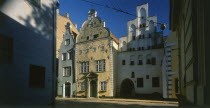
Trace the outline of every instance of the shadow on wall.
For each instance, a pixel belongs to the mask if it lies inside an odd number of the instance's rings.
[[[36,4],[32,2],[28,1],[26,1],[27,3],[31,5],[32,9],[32,11],[30,15],[29,15],[25,18],[24,18],[20,16],[19,17],[20,20],[24,21],[26,27],[31,29],[35,32],[42,35],[43,36],[47,39],[50,39],[51,40],[54,32],[53,31],[53,26],[54,28],[53,22],[54,24],[53,20],[55,20],[53,15],[53,3],[50,4],[50,6],[48,6],[44,4]],[[35,23],[32,23],[33,22]]]

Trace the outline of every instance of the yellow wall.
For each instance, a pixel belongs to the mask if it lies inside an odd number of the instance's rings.
[[[110,38],[105,38],[107,39],[102,39],[95,41],[90,41],[85,43],[79,44],[76,45],[76,61],[77,83],[77,96],[83,96],[81,95],[87,96],[87,90],[83,91],[80,91],[80,83],[83,82],[89,83],[86,76],[89,74],[87,73],[80,73],[80,62],[85,61],[89,61],[89,68],[90,72],[93,72],[97,74],[98,76],[97,86],[98,88],[98,96],[103,96],[101,95],[110,96],[110,89],[111,85],[110,78],[111,73],[110,64],[112,62],[110,58],[111,54],[110,56]],[[96,72],[95,69],[95,60],[103,60],[101,59],[105,59],[106,63],[106,71],[104,72]],[[107,81],[107,91],[100,91],[100,81]],[[100,50],[100,46],[104,46],[104,51],[102,51]],[[93,48],[96,48],[96,52],[93,52]],[[86,53],[86,49],[89,49],[89,53]],[[78,51],[82,50],[82,54],[78,54],[81,53]]]

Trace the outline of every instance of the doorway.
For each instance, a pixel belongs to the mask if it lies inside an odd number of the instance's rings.
[[[97,84],[95,80],[92,80],[90,83],[90,97],[96,97],[97,95]]]
[[[70,97],[71,93],[71,84],[69,83],[65,83],[65,97]]]
[[[121,97],[127,98],[130,97],[134,96],[135,94],[134,84],[132,80],[128,79],[126,79],[122,81],[121,85],[121,89],[120,93]]]

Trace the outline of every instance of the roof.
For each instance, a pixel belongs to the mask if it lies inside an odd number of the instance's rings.
[[[110,35],[114,40],[116,43],[119,43],[118,39],[111,33]]]

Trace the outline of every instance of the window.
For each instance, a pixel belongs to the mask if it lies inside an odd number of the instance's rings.
[[[101,84],[101,90],[105,91],[106,89],[107,91],[107,82],[106,81],[102,81]]]
[[[134,51],[135,51],[135,48],[131,49]]]
[[[160,87],[159,81],[159,77],[152,77],[152,87]]]
[[[135,40],[135,36],[132,36],[132,40]]]
[[[87,40],[89,40],[89,36],[87,36]]]
[[[66,39],[65,41],[65,45],[69,45],[70,43],[70,39]]]
[[[149,33],[148,38],[151,38],[151,34],[150,35]]]
[[[134,55],[131,55],[130,58],[130,65],[134,65]]]
[[[72,52],[68,52],[68,60],[72,60]]]
[[[82,90],[82,91],[86,89],[86,83],[85,82],[81,82],[80,85],[80,90]]]
[[[146,27],[146,23],[143,23],[143,27]]]
[[[141,48],[141,47],[139,47],[138,49],[140,52]]]
[[[138,65],[142,65],[143,63],[143,57],[144,56],[140,55],[138,57]]]
[[[144,47],[142,47],[142,50],[144,50]]]
[[[101,51],[104,51],[104,46],[99,47],[101,48]]]
[[[145,37],[144,33],[142,36],[142,39],[146,38]]]
[[[146,75],[146,79],[149,79],[149,75]]]
[[[80,73],[88,73],[89,71],[89,62],[87,61],[83,62],[81,62],[80,65]]]
[[[65,61],[66,59],[66,53],[63,53],[62,56],[62,60]]]
[[[96,52],[96,48],[93,48],[93,52]]]
[[[135,78],[135,73],[133,71],[131,74],[131,78]]]
[[[125,65],[125,60],[122,60],[122,65]]]
[[[7,37],[5,36],[1,36],[0,34],[0,63],[11,63],[12,62],[13,50],[13,42],[12,38]]]
[[[89,51],[89,49],[86,49],[86,53],[90,52]]]
[[[154,57],[152,57],[151,62],[152,65],[156,65],[156,58]]]
[[[139,35],[139,39],[141,39],[141,35]]]
[[[142,88],[144,86],[143,83],[143,78],[137,78],[137,86],[138,88]]]
[[[150,64],[151,64],[151,55],[149,54],[146,56],[147,62],[145,63]]]
[[[41,5],[41,1],[39,0],[28,0],[29,2],[35,6],[40,7]]]
[[[64,67],[63,70],[63,76],[71,76],[71,67]]]
[[[96,60],[95,63],[95,71],[97,72],[101,72],[105,71],[105,69],[106,65],[105,60]]]
[[[148,50],[151,49],[151,46],[148,46],[147,50],[148,48]]]
[[[30,64],[30,68],[29,81],[29,88],[44,88],[45,86],[45,67],[33,65]]]
[[[79,54],[81,55],[82,54],[82,50],[79,50]]]
[[[94,36],[94,39],[99,37],[98,33],[97,35],[96,33]]]

